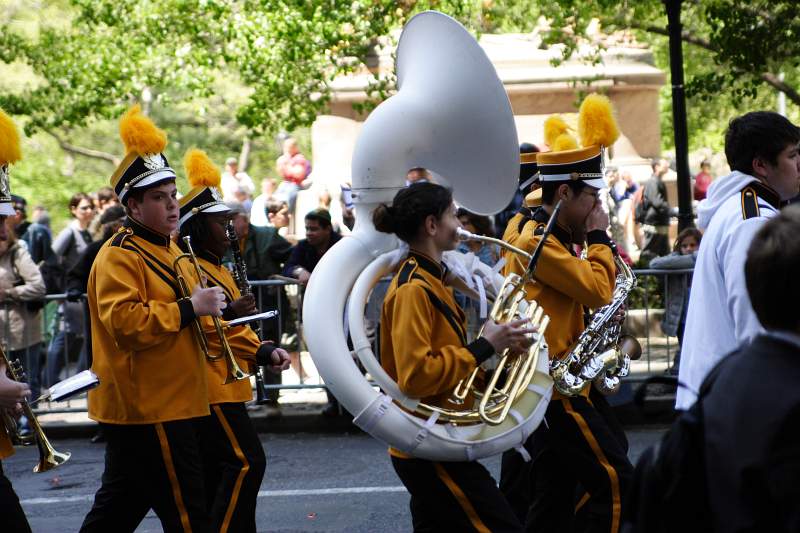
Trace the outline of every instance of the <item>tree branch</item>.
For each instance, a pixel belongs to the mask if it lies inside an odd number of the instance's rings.
[[[788,99],[795,104],[800,106],[800,93],[794,88],[783,81],[776,75],[770,72],[756,73],[760,79],[777,90],[785,94]],[[707,50],[714,52],[714,49],[710,42],[684,30],[681,35],[683,41]],[[628,21],[627,23],[631,28],[669,37],[668,29],[656,26],[641,24],[634,21]],[[734,68],[734,72],[744,72],[740,69]]]
[[[112,154],[98,150],[94,150],[74,145],[68,142],[51,130],[44,130],[57,141],[61,149],[71,154],[84,156],[87,157],[106,161],[116,166],[121,162],[120,158]]]

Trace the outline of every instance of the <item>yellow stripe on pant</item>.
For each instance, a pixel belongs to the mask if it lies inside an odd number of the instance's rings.
[[[246,458],[230,425],[224,415],[221,409],[218,405],[213,405],[212,408],[224,430],[230,442],[236,456],[242,462],[242,467],[237,477],[231,497],[220,529],[220,533],[226,533],[230,524],[239,496],[244,479],[250,469],[249,463]]]
[[[437,463],[433,463],[438,476],[445,484],[454,496],[462,508],[477,531],[484,533],[491,533],[491,531],[481,520],[472,504],[461,489],[447,472],[441,464]]]
[[[170,482],[175,500],[176,506],[178,509],[183,527],[186,533],[190,533],[192,531],[187,511],[184,504],[180,487],[167,437],[162,423],[157,423],[155,426],[167,472]]]
[[[621,510],[621,501],[618,476],[616,471],[613,466],[609,463],[597,440],[591,432],[583,416],[573,410],[569,399],[565,398],[561,400],[566,412],[574,419],[587,442],[601,465],[609,475],[612,497],[612,518],[611,533],[616,533],[619,531]]]

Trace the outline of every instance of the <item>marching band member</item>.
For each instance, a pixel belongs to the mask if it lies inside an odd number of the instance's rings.
[[[249,378],[226,384],[227,371],[225,359],[206,362],[210,416],[203,419],[201,435],[208,503],[213,529],[222,533],[256,531],[256,506],[257,496],[266,467],[266,457],[261,443],[245,408],[245,402],[252,400],[252,388]],[[185,158],[187,177],[192,188],[180,201],[180,226],[179,245],[187,252],[183,238],[189,235],[200,267],[209,284],[223,289],[227,306],[223,317],[231,319],[256,313],[255,300],[252,295],[243,297],[230,271],[221,264],[229,245],[225,229],[233,213],[222,201],[218,188],[222,177],[203,151],[190,149]],[[249,365],[254,372],[256,364],[269,367],[274,373],[284,370],[289,366],[289,353],[269,342],[261,342],[255,332],[246,324],[226,331],[226,337],[236,358]],[[211,353],[219,353],[221,348],[218,336],[212,332],[208,337]]]
[[[581,106],[579,132],[585,148],[577,148],[577,143],[565,130],[550,144],[554,151],[538,154],[537,158],[542,186],[542,206],[533,212],[534,224],[526,227],[526,233],[517,240],[517,247],[533,252],[557,202],[562,200],[562,207],[550,238],[545,243],[536,269],[535,282],[526,285],[527,296],[537,301],[549,316],[557,317],[545,332],[551,358],[563,356],[583,332],[587,310],[610,303],[615,283],[615,267],[610,239],[607,233],[609,218],[603,210],[598,194],[605,185],[602,172],[603,147],[610,147],[619,135],[608,99],[591,94]],[[568,397],[554,391],[544,422],[527,441],[526,448],[533,459],[528,490],[532,493],[526,521],[528,531],[569,531],[578,510],[585,506],[583,518],[588,520],[593,531],[618,532],[626,488],[632,475],[632,467],[626,455],[627,442],[615,431],[617,424],[600,395],[590,397],[590,384],[578,396]],[[501,486],[516,487],[524,486],[513,471],[505,468],[501,474]],[[504,274],[520,271],[524,267],[517,257],[509,257]],[[588,242],[586,261],[575,256],[573,244]],[[578,482],[585,492],[583,498],[575,502]]]
[[[541,204],[541,190],[538,181],[538,167],[536,163],[536,158],[539,150],[535,145],[528,143],[520,143],[520,167],[518,191],[523,195],[523,204],[509,220],[503,233],[502,240],[513,245],[522,231],[524,225],[531,220],[532,209]]]
[[[13,121],[4,111],[0,110],[0,241],[8,240],[8,230],[6,224],[7,217],[15,215],[10,189],[9,174],[9,165],[21,160],[21,155],[19,134]],[[31,530],[20,503],[11,483],[3,472],[0,461],[0,521],[7,530],[18,532],[30,532]],[[7,376],[5,365],[0,365],[0,408],[7,411],[15,418],[21,402],[30,397],[30,388],[27,384],[14,381]],[[14,452],[12,442],[6,428],[0,422],[0,460],[10,457]]]
[[[128,215],[126,223],[100,250],[91,271],[87,290],[92,328],[93,369],[101,384],[89,393],[88,406],[89,417],[103,424],[108,442],[102,484],[80,531],[133,531],[151,508],[156,512],[165,531],[210,531],[200,449],[198,419],[209,414],[205,359],[190,325],[201,316],[219,316],[225,306],[223,290],[218,287],[201,288],[189,264],[177,266],[193,290],[190,296],[181,294],[172,262],[182,253],[169,237],[178,228],[179,214],[175,174],[162,153],[166,145],[166,134],[142,114],[137,104],[120,119],[120,134],[128,152],[110,180]]]
[[[456,230],[459,226],[451,192],[442,186],[430,183],[416,183],[398,192],[391,206],[381,204],[373,214],[374,225],[379,231],[395,234],[409,245],[411,251],[392,281],[385,297],[381,319],[381,364],[404,393],[434,405],[452,408],[465,408],[449,401],[453,389],[480,364],[496,352],[509,348],[518,351],[526,349],[530,342],[526,336],[534,331],[522,320],[500,325],[490,321],[486,323],[481,337],[467,344],[464,312],[456,303],[452,290],[444,285],[446,269],[441,262],[443,252],[457,248]],[[414,458],[394,448],[389,448],[393,467],[411,495],[410,507],[415,531],[451,530],[466,531],[520,531],[520,525],[487,470],[477,462],[436,462]]]

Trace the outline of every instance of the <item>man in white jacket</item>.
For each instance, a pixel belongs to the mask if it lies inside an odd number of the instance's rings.
[[[800,156],[798,152],[800,130],[783,116],[772,112],[752,112],[731,120],[725,139],[725,152],[732,173],[713,182],[708,190],[707,197],[698,207],[698,226],[705,231],[695,267],[681,353],[682,357],[676,405],[677,409],[687,409],[696,401],[696,393],[709,371],[726,355],[763,330],[751,306],[745,283],[744,266],[748,248],[753,237],[767,219],[776,215],[782,202],[796,196],[800,190]]]

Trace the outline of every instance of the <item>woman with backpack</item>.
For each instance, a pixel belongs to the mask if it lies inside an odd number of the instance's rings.
[[[22,364],[34,399],[40,395],[40,362],[42,346],[42,330],[41,305],[36,303],[45,296],[45,286],[37,265],[33,261],[25,246],[17,240],[16,236],[9,228],[8,239],[0,241],[0,335],[7,350],[7,356],[10,361],[19,360]]]
[[[65,363],[72,359],[79,353],[81,354],[78,364],[80,370],[86,367],[86,355],[82,350],[84,342],[84,302],[64,302],[59,307],[59,327],[50,344],[47,355],[46,385],[49,386],[59,381],[59,375]],[[59,259],[65,273],[69,271],[77,262],[92,239],[89,228],[96,211],[92,198],[86,193],[80,192],[73,195],[68,205],[73,219],[65,229],[61,231],[55,239],[52,246],[54,253]]]

